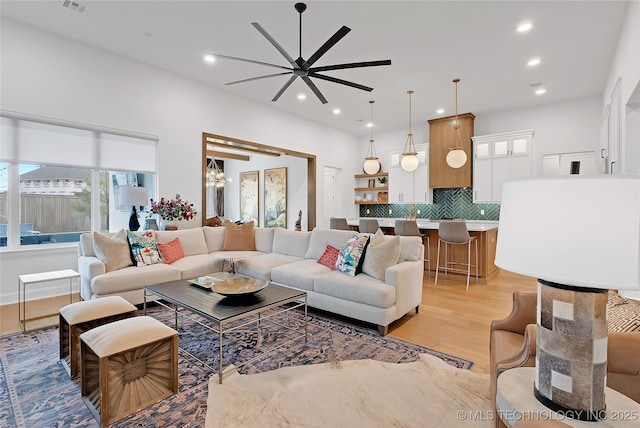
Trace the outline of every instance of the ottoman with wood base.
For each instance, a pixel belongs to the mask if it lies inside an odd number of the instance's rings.
[[[78,376],[80,360],[80,346],[79,335],[91,329],[104,324],[139,315],[136,307],[120,296],[111,296],[103,298],[72,303],[60,309],[59,314],[59,356],[64,367],[72,378]]]
[[[104,427],[174,394],[178,391],[178,335],[176,331],[153,318],[146,316],[139,316],[106,324],[83,333],[80,337],[81,343],[81,392],[83,399],[95,418]]]

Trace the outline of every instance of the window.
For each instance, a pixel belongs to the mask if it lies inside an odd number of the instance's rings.
[[[157,141],[152,138],[142,138],[135,136],[119,135],[97,129],[78,128],[3,116],[1,120],[0,157],[0,247],[16,248],[20,246],[78,241],[81,233],[94,230],[103,231],[115,231],[127,227],[131,207],[122,207],[117,200],[120,185],[135,185],[147,188],[150,199],[155,193],[155,180]],[[126,177],[124,184],[119,177]]]

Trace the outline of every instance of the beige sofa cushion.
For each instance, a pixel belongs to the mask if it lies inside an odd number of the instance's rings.
[[[205,226],[203,229],[204,234],[207,247],[207,252],[210,253],[221,250],[224,242],[225,231],[225,227],[214,227]]]
[[[312,232],[294,231],[278,227],[274,229],[273,248],[273,252],[303,258],[307,251]]]
[[[395,288],[365,274],[360,274],[355,276],[347,275],[338,271],[331,271],[316,278],[314,282],[314,291],[323,294],[341,299],[383,308],[387,308],[394,305],[396,301]]]
[[[275,267],[271,272],[271,280],[276,283],[304,290],[314,291],[314,279],[331,271],[329,268],[316,262],[314,259],[304,259],[291,263]]]
[[[249,257],[238,260],[235,263],[235,268],[237,273],[266,281],[271,281],[271,276],[270,274],[273,268],[293,262],[301,259],[302,258],[275,253],[267,253],[254,257]]]
[[[345,230],[315,228],[311,235],[305,258],[312,259],[320,259],[328,244],[339,249],[354,235],[359,235],[357,232]]]
[[[133,265],[128,242],[124,229],[122,229],[114,235],[105,234],[98,232],[93,232],[93,245],[96,256],[104,263],[106,272],[114,271]]]
[[[173,231],[156,231],[157,243],[167,243],[179,237],[185,257],[188,256],[208,253],[207,244],[205,240],[203,228],[201,227],[190,229],[185,229]]]
[[[400,253],[400,236],[393,236],[385,237],[379,228],[376,233],[371,236],[369,244],[367,247],[362,268],[363,272],[381,281],[385,281],[385,272],[388,267],[397,264]]]
[[[171,265],[161,264],[155,264],[140,268],[134,267],[128,267],[101,275],[94,277],[91,281],[91,291],[93,295],[102,295],[115,294],[133,290],[139,290],[148,285],[180,279],[180,271]]]
[[[271,253],[273,249],[274,229],[272,228],[254,228],[255,244],[256,250],[262,252],[267,253]]]
[[[424,253],[424,246],[421,237],[415,236],[400,236],[400,255],[398,261],[398,263],[405,261],[416,261],[421,260]]]

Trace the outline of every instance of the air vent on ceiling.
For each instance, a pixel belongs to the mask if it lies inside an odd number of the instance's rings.
[[[87,7],[83,4],[79,2],[70,0],[64,0],[63,4],[63,8],[64,7],[82,14],[86,11]]]

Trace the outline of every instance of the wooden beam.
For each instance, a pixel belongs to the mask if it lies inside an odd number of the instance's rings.
[[[207,156],[220,159],[220,158],[235,159],[235,160],[248,161],[250,160],[249,156],[242,155],[224,152],[215,151],[207,150],[206,152]]]

